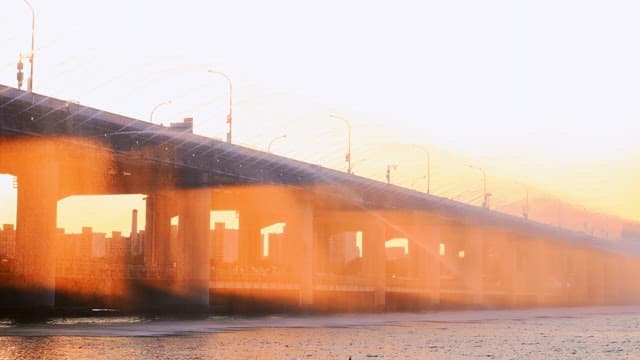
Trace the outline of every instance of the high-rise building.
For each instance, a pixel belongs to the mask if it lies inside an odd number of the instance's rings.
[[[143,244],[139,235],[138,230],[138,210],[133,208],[132,213],[131,230],[130,237],[130,241],[131,247],[130,251],[133,256],[141,255],[143,252]]]

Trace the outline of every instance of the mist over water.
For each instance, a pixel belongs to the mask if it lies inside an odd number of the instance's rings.
[[[530,358],[564,359],[571,358],[589,358],[626,359],[640,357],[640,307],[599,307],[593,308],[563,308],[526,310],[466,311],[422,313],[316,316],[274,316],[254,318],[217,317],[199,320],[146,319],[131,317],[64,319],[55,319],[46,323],[19,325],[5,323],[0,330],[0,359],[118,359],[300,359],[305,358],[334,359],[404,358],[409,359]]]

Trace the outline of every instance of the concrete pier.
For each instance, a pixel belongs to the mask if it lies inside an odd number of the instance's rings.
[[[60,176],[60,172],[58,162],[55,157],[55,149],[51,145],[35,150],[17,172],[19,185],[18,191],[16,236],[17,273],[21,286],[19,290],[22,294],[15,305],[19,307],[50,308],[54,306],[55,282],[55,248],[58,192]]]

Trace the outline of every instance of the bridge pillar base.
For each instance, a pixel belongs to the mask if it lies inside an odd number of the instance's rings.
[[[16,241],[17,271],[18,284],[16,286],[17,296],[13,305],[20,308],[50,308],[54,307],[55,289],[55,252],[57,207],[59,180],[59,167],[57,161],[51,158],[56,149],[48,148],[34,150],[35,154],[18,171],[18,187]]]
[[[426,242],[427,261],[425,265],[427,284],[430,291],[430,302],[431,306],[435,307],[439,306],[441,297],[440,293],[441,285],[441,267],[442,259],[440,253],[441,234],[439,226],[433,226],[428,233],[429,236]]]
[[[314,213],[312,204],[303,198],[292,197],[291,205],[292,209],[286,213],[286,225],[285,230],[288,246],[290,250],[291,267],[297,275],[297,280],[300,286],[298,304],[302,308],[310,307],[313,303],[313,284],[312,284],[314,233]]]
[[[466,233],[464,251],[464,264],[463,266],[464,280],[466,288],[471,294],[472,305],[477,306],[484,306],[484,232],[480,229],[467,229]]]
[[[364,275],[371,278],[374,287],[373,302],[373,308],[380,310],[384,309],[386,305],[386,269],[385,246],[385,229],[384,225],[373,219],[364,229],[363,234],[363,247],[362,251],[364,263]]]
[[[184,190],[181,194],[179,217],[178,242],[178,254],[176,264],[176,274],[179,290],[178,295],[180,295],[184,304],[204,307],[208,307],[209,301],[210,257],[210,227],[211,193],[209,189]]]

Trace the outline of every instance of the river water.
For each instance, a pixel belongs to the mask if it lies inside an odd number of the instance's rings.
[[[322,316],[274,316],[250,318],[216,317],[195,320],[173,319],[148,319],[133,317],[60,318],[41,323],[21,324],[5,321],[0,324],[0,359],[297,359],[398,359],[586,359],[640,359],[640,307],[600,307],[596,308],[580,308],[509,310],[451,311],[423,313],[357,314]]]

